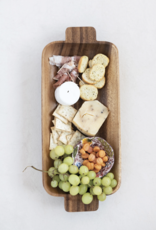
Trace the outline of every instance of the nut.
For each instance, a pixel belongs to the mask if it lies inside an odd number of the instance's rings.
[[[95,169],[100,170],[101,170],[101,168],[102,166],[98,164],[96,164],[94,165]]]
[[[96,152],[100,151],[100,148],[97,146],[96,145],[93,149],[95,153]]]
[[[83,154],[80,156],[84,159],[88,159],[89,155],[90,154],[85,153],[87,154]]]
[[[88,151],[90,147],[90,145],[91,144],[87,143],[83,145],[83,149],[86,151]]]
[[[84,160],[83,163],[83,165],[87,166],[86,165],[89,161],[88,160]]]
[[[93,151],[93,147],[92,149],[91,145],[87,151],[88,153],[92,153]]]
[[[95,159],[95,155],[94,154],[90,154],[88,158],[89,161],[94,161]]]
[[[85,150],[82,148],[79,152],[82,154],[86,154]]]
[[[96,160],[96,164],[102,165],[103,161],[101,158],[97,158]]]
[[[104,156],[106,157],[103,157],[103,162],[107,162],[108,160],[108,156]]]
[[[98,151],[99,157],[103,158],[106,154],[104,150],[100,150],[99,153]]]

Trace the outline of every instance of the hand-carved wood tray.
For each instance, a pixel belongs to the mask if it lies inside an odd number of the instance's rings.
[[[51,78],[56,74],[57,68],[49,64],[48,58],[54,55],[59,55],[68,56],[79,55],[77,56],[87,55],[91,60],[96,54],[101,53],[106,55],[109,57],[110,61],[105,73],[106,81],[104,88],[100,89],[98,96],[98,100],[109,108],[110,113],[107,119],[96,135],[103,138],[113,147],[115,155],[115,163],[111,171],[115,174],[115,178],[117,179],[118,183],[117,187],[113,190],[113,194],[119,189],[121,181],[121,163],[120,140],[120,108],[119,85],[119,66],[118,51],[115,45],[109,42],[99,41],[96,40],[96,30],[92,27],[72,27],[66,29],[66,41],[60,41],[52,42],[45,47],[42,54],[42,162],[43,170],[48,170],[53,164],[53,162],[49,156],[49,140],[50,130],[52,118],[52,113],[56,107],[57,104],[55,100],[53,86],[54,80]],[[83,211],[93,211],[98,210],[99,202],[95,196],[92,203],[88,205],[83,204],[81,200],[81,196],[79,195],[73,197],[69,194],[64,193],[63,191],[58,188],[52,188],[50,184],[51,178],[45,173],[43,173],[43,185],[45,189],[49,194],[53,196],[64,197],[65,203],[64,203],[66,211],[72,212]],[[79,109],[83,101],[80,99],[75,105],[75,109]]]

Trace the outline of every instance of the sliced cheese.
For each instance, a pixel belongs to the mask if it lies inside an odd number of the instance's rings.
[[[106,119],[109,113],[108,108],[98,101],[96,100],[94,101],[87,101],[83,103],[83,104],[77,113],[73,120],[73,124],[83,133],[89,136],[95,136]]]

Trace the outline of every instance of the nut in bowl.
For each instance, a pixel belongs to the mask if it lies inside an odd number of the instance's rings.
[[[112,168],[114,164],[114,153],[113,149],[107,141],[100,137],[87,137],[83,139],[75,146],[72,156],[74,160],[74,163],[72,163],[78,167],[79,167],[83,165],[87,166],[89,170],[92,170],[96,172],[96,177],[98,177],[100,178],[106,175]]]

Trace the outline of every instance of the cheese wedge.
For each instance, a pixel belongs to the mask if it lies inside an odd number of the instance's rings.
[[[73,120],[73,124],[83,133],[88,136],[95,136],[106,119],[109,113],[108,108],[98,101],[96,100],[94,101],[87,101],[83,103],[83,104],[77,113]]]

